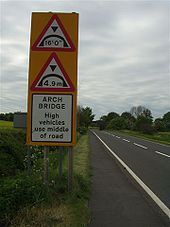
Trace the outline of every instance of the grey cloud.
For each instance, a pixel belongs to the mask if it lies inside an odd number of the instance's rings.
[[[155,117],[160,116],[170,108],[170,93],[169,88],[170,84],[169,71],[169,24],[168,19],[169,15],[168,2],[164,1],[155,2],[153,1],[136,2],[132,1],[115,2],[109,1],[73,1],[60,2],[52,1],[9,1],[3,2],[2,15],[3,13],[2,32],[1,37],[5,43],[2,49],[2,54],[3,64],[1,68],[3,93],[3,110],[10,110],[21,108],[24,112],[26,109],[26,100],[29,45],[30,20],[32,11],[75,11],[80,13],[80,31],[79,54],[79,90],[78,99],[80,104],[91,106],[96,114],[96,119],[102,115],[114,110],[119,113],[130,110],[133,105],[144,105],[151,109]],[[18,94],[11,99],[11,91],[17,90]]]

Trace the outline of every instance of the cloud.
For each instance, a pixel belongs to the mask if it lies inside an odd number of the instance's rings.
[[[80,14],[79,33],[79,65],[78,76],[79,86],[78,98],[79,104],[92,107],[97,119],[102,115],[112,111],[120,113],[124,111],[128,111],[133,105],[143,105],[152,110],[154,117],[161,116],[170,109],[170,84],[169,51],[170,47],[169,40],[169,3],[166,1],[125,1],[121,2],[115,1],[58,1],[6,1],[1,3],[2,18],[1,27],[1,103],[0,111],[13,111],[17,110],[26,111],[28,70],[30,25],[31,23],[30,17],[32,11],[60,11],[77,12]]]

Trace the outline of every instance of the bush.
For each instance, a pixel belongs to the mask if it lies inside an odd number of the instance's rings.
[[[107,127],[109,129],[118,130],[125,129],[127,125],[127,123],[126,119],[125,119],[122,117],[117,117],[113,119],[109,122],[109,123]]]
[[[21,175],[16,177],[11,178],[7,178],[3,180],[1,180],[0,185],[0,218],[1,222],[0,224],[5,223],[11,219],[16,213],[20,208],[29,204],[37,203],[38,202],[46,199],[46,193],[45,188],[42,183],[40,178],[36,177],[35,175],[31,177],[24,174]]]
[[[82,135],[83,135],[87,133],[88,128],[83,126],[81,127],[80,127],[76,130]]]
[[[153,127],[152,126],[152,119],[144,117],[145,116],[139,116],[136,121],[135,128],[137,131],[141,131],[143,133],[149,134],[153,134],[155,132]]]
[[[23,170],[24,168],[24,161],[26,153],[25,139],[25,135],[24,131],[12,130],[1,130],[0,133],[0,139],[1,137],[0,144],[0,177],[7,176],[15,175],[19,170]]]

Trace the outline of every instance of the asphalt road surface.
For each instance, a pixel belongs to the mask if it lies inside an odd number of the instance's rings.
[[[146,192],[142,188],[141,191],[144,191],[151,200],[155,199],[156,203],[152,202],[164,213],[166,217],[170,216],[170,152],[170,146],[161,145],[156,143],[133,137],[118,134],[114,134],[102,131],[97,130],[93,130],[93,133],[91,133],[91,137],[95,138],[99,150],[99,145],[102,153],[99,154],[103,155],[108,152],[112,156],[114,152],[114,159],[120,159],[126,166],[122,167],[125,169],[131,169],[128,171],[132,171],[132,177],[133,179],[133,174],[138,178],[139,182],[142,182],[144,189],[146,185]],[[126,225],[120,224],[113,226],[165,226],[159,223],[159,220],[156,220],[154,215],[149,215],[150,219],[145,223],[142,222],[138,216],[138,219],[136,214],[137,221],[133,220],[133,221]],[[91,205],[92,211],[94,218],[90,226],[108,226],[112,226],[112,222],[107,225],[104,221],[103,225],[101,224],[100,215],[98,217],[100,221],[97,225],[94,220],[98,220],[95,217],[95,209],[99,209],[100,204],[96,205],[97,196],[97,191],[93,195],[90,203]],[[141,207],[136,208],[143,213],[141,216],[146,222],[146,210],[148,214],[151,210],[145,207],[144,203],[147,202],[143,199],[139,198]],[[93,162],[92,167],[94,167],[97,175],[98,173],[97,171],[102,171],[102,162],[106,156],[102,157],[103,160],[98,160],[100,163],[96,171],[96,163],[95,159],[99,159],[97,151],[95,151],[96,154],[93,158]],[[133,191],[132,195],[136,193],[137,187],[134,189],[128,185],[129,186],[125,185],[126,188],[130,187],[129,189],[129,193]],[[93,142],[91,144],[93,152],[95,148]],[[113,160],[112,158],[112,164],[107,163],[114,166]],[[94,183],[98,181],[94,177]],[[112,189],[114,195],[114,185]],[[117,207],[112,206],[112,210]],[[111,172],[109,171],[108,173],[110,177]],[[139,183],[139,192],[141,186]],[[147,190],[148,190],[150,194],[147,194]],[[108,176],[103,175],[103,178]],[[123,172],[124,176],[126,171]],[[131,215],[128,215],[129,219]],[[112,178],[110,178],[111,183]],[[94,208],[96,206],[99,208]],[[118,169],[118,166],[115,168]]]

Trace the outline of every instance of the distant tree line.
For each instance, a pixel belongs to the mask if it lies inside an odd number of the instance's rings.
[[[107,115],[103,115],[98,122],[98,125],[102,131],[104,129],[119,130],[132,130],[139,131],[145,133],[151,134],[158,131],[170,131],[170,112],[165,113],[162,118],[158,118],[154,120],[153,119],[152,114],[150,110],[143,106],[138,106],[136,107],[132,107],[130,111],[131,112],[123,112],[120,116],[118,113],[112,112],[108,113]]]
[[[0,120],[9,121],[13,121],[14,117],[14,113],[0,113]]]
[[[153,119],[151,111],[147,108],[143,106],[135,106],[131,108],[129,112],[123,112],[120,116],[119,114],[115,112],[111,112],[106,115],[101,116],[100,120],[96,121],[93,121],[95,116],[93,113],[92,109],[89,107],[78,106],[77,111],[77,131],[78,131],[83,134],[87,132],[89,126],[96,126],[100,127],[101,130],[105,129],[118,130],[123,130],[123,129],[140,131],[144,133],[153,134],[151,133],[157,132],[170,131],[170,112],[165,113],[162,118],[158,118],[154,120]],[[0,120],[11,121],[13,121],[14,115],[14,113],[0,113]]]

